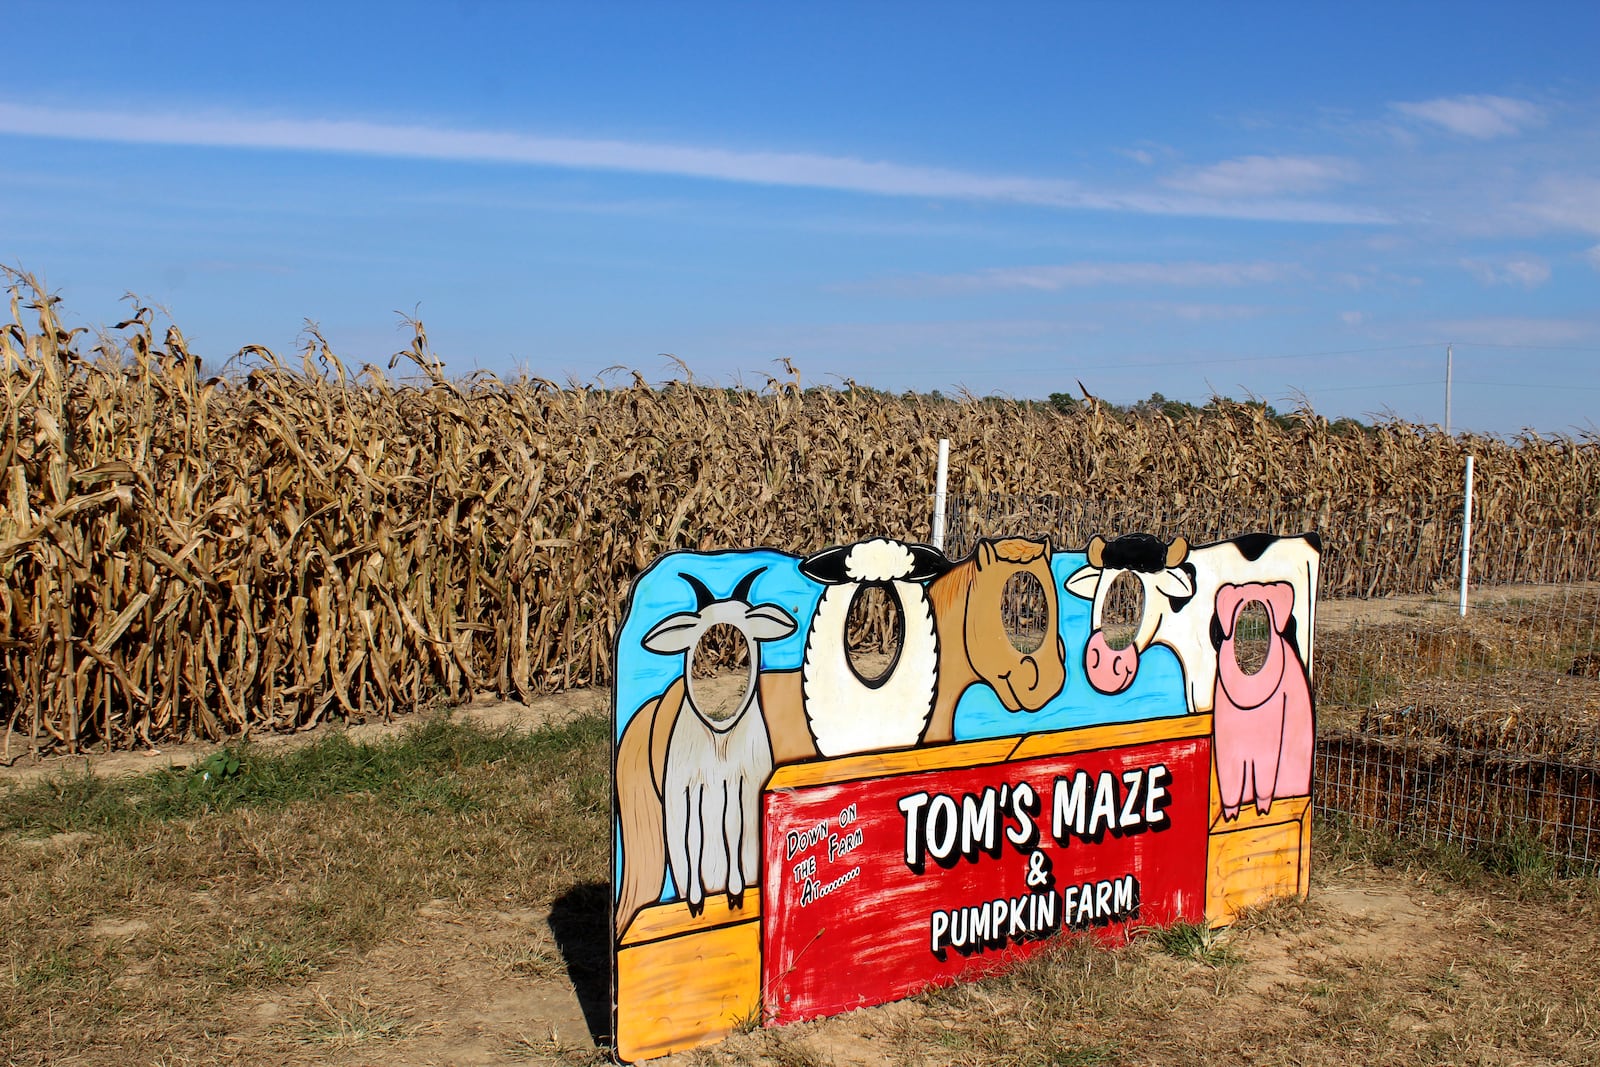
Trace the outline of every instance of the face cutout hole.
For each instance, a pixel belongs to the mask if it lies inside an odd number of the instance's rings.
[[[846,655],[852,669],[860,680],[869,685],[880,685],[892,672],[900,651],[904,635],[904,615],[898,597],[889,586],[872,584],[859,586],[851,602],[845,625]]]
[[[1101,613],[1101,630],[1109,648],[1115,651],[1125,648],[1133,642],[1144,613],[1144,585],[1138,577],[1126,570],[1117,572],[1106,594]]]
[[[1003,586],[1001,600],[1002,625],[1007,639],[1016,651],[1023,654],[1032,654],[1044,643],[1050,623],[1049,605],[1043,585],[1035,575],[1026,571],[1019,571],[1008,578]]]
[[[690,663],[692,694],[695,706],[708,720],[718,723],[725,722],[738,713],[746,699],[752,650],[745,632],[727,623],[718,623],[708,628],[701,636],[692,653]]]
[[[1270,618],[1265,604],[1259,601],[1251,601],[1243,606],[1237,618],[1234,630],[1233,651],[1235,662],[1240,673],[1244,675],[1255,675],[1265,666],[1272,635]]]

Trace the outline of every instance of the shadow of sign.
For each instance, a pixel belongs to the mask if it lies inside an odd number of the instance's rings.
[[[611,940],[609,934],[609,885],[595,882],[575,885],[553,903],[549,923],[558,949],[561,953],[590,1033],[598,1048],[610,1047],[610,986]]]

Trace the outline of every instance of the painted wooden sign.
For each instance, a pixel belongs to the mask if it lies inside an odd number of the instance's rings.
[[[669,554],[636,580],[616,649],[613,1024],[618,1057],[635,1062],[715,1040],[743,1024],[777,1025],[895,999],[931,985],[984,974],[1066,932],[1116,938],[1133,928],[1185,920],[1225,924],[1244,905],[1307,890],[1313,713],[1309,680],[1319,541],[1252,535],[1201,547],[1131,534],[1066,553],[1029,539],[982,540],[968,559],[952,562],[933,548],[879,538],[799,557],[767,550]],[[869,589],[889,601],[898,624],[898,651],[887,667],[865,672],[845,647],[848,616]],[[749,663],[742,700],[712,700],[692,666],[704,640],[743,642]],[[1131,638],[1117,647],[1101,625],[1110,588],[1128,573],[1144,604]],[[1001,604],[1031,589],[1032,632],[1007,631]],[[1239,663],[1240,641],[1258,650],[1260,663]]]

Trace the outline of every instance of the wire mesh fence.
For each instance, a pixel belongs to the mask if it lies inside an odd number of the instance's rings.
[[[1057,547],[1082,548],[1092,536],[1140,531],[1202,543],[1250,531],[1322,534],[1323,560],[1313,664],[1318,723],[1316,803],[1318,810],[1366,828],[1405,833],[1476,849],[1535,848],[1567,867],[1589,869],[1600,863],[1600,831],[1595,822],[1600,783],[1600,523],[1538,527],[1509,516],[1475,515],[1468,612],[1459,610],[1461,516],[1407,513],[1387,505],[1338,515],[1244,503],[1222,514],[1160,502],[1115,505],[1051,496],[955,497],[947,515],[947,551],[954,557],[969,551],[977,537],[1011,533],[1047,534]]]

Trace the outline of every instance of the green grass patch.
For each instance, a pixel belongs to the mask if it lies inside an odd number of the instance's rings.
[[[529,732],[512,729],[493,731],[439,717],[394,737],[371,742],[355,742],[339,733],[298,748],[279,751],[248,744],[225,747],[190,766],[169,768],[144,775],[110,778],[83,771],[64,771],[34,784],[0,793],[0,832],[50,833],[122,830],[152,821],[183,819],[253,807],[280,807],[296,802],[359,794],[375,795],[404,810],[467,813],[481,802],[464,786],[462,771],[502,762],[534,762],[547,765],[567,758],[574,751],[609,737],[605,720],[589,716],[566,725]]]

